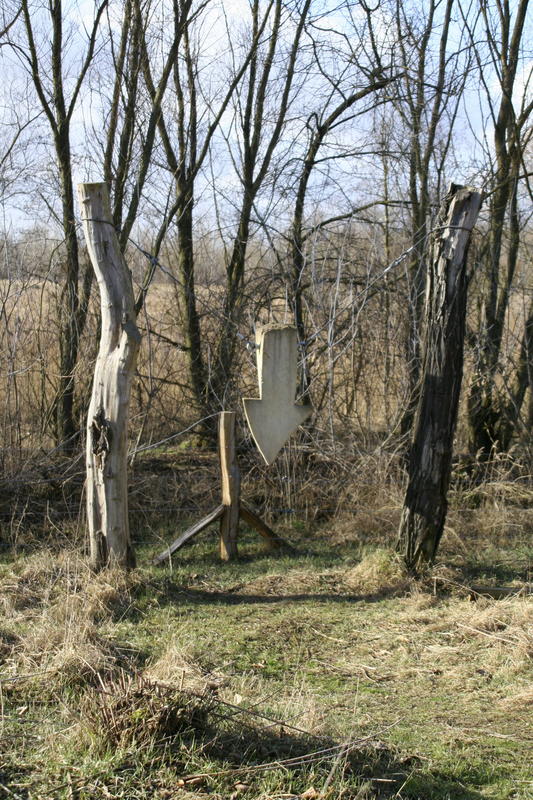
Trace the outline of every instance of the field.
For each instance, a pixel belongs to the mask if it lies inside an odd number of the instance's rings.
[[[73,2],[3,3],[0,56],[5,87],[0,134],[0,191],[3,225],[0,300],[0,800],[533,800],[533,332],[531,48],[527,46],[527,2],[395,2],[106,3]],[[313,411],[266,468],[245,419],[242,399],[268,395],[262,354],[276,373],[272,395],[310,404]],[[200,520],[219,514],[232,545],[240,491],[242,519],[273,527],[270,545],[242,524],[236,557],[221,563],[217,525],[203,531],[158,567],[156,557]],[[259,328],[269,322],[295,326],[293,377],[258,342]],[[235,444],[220,434],[220,461],[215,434],[221,411],[236,414]],[[289,416],[281,405],[268,423]]]
[[[392,547],[399,510],[399,494],[380,507],[319,522],[278,522],[278,528],[295,547],[294,554],[268,552],[250,531],[242,530],[239,561],[222,566],[216,555],[216,528],[204,533],[163,568],[150,566],[151,557],[177,533],[167,514],[166,524],[137,535],[139,568],[128,575],[107,571],[94,576],[87,568],[75,523],[49,533],[47,542],[16,541],[0,567],[1,747],[0,798],[202,798],[279,800],[325,798],[515,799],[533,799],[533,598],[519,595],[500,600],[472,598],[466,587],[474,583],[515,585],[530,580],[533,561],[531,497],[503,507],[494,487],[486,486],[484,498],[468,511],[464,497],[456,494],[439,563],[418,582],[406,577]]]
[[[312,393],[317,412],[311,432],[295,437],[269,470],[262,467],[240,417],[237,437],[243,498],[292,544],[295,552],[269,552],[251,531],[241,530],[240,560],[223,566],[217,559],[216,527],[202,534],[160,569],[150,559],[220,501],[217,457],[196,438],[183,352],[173,344],[181,338],[173,294],[167,285],[154,286],[143,321],[143,347],[133,393],[130,446],[130,519],[139,561],[136,571],[91,573],[86,560],[82,456],[63,456],[53,441],[53,407],[58,358],[53,309],[59,300],[49,285],[24,286],[6,282],[1,285],[5,318],[2,440],[0,604],[0,797],[28,800],[100,798],[202,800],[386,800],[533,800],[533,597],[519,590],[533,574],[533,503],[530,438],[476,472],[473,459],[455,458],[447,526],[437,565],[416,580],[406,575],[394,550],[406,480],[396,428],[406,390],[399,335],[377,322],[379,307],[368,306],[369,317],[347,328],[348,350],[332,363],[317,338]],[[79,362],[78,409],[82,430],[96,345],[96,318],[91,315]],[[257,379],[251,352],[241,347],[238,394],[255,395]],[[499,601],[477,595],[468,588],[477,584],[514,586],[516,593]],[[465,452],[465,408],[459,420],[456,454]]]

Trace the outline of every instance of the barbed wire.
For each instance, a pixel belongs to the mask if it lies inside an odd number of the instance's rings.
[[[148,251],[143,248],[132,238],[128,236],[128,241],[144,256],[145,256],[153,267],[157,268],[175,284],[190,295],[191,293],[190,287],[186,286],[170,269],[162,264],[158,256],[154,256]],[[210,314],[217,317],[221,320],[230,324],[235,327],[235,335],[244,342],[247,349],[251,351],[255,350],[258,346],[248,337],[241,333],[236,322],[228,316],[215,309],[202,298],[200,294],[194,293],[194,300],[206,307]],[[140,289],[143,294],[147,293],[149,286],[141,286]]]
[[[219,412],[215,412],[204,417],[191,424],[186,428],[168,437],[157,442],[137,447],[128,452],[128,458],[139,453],[148,451],[154,449],[156,449],[186,433],[208,420],[219,416]]]
[[[191,291],[169,268],[162,264],[158,256],[153,255],[142,247],[132,238],[128,236],[128,241],[149,261],[152,266],[159,269],[174,283],[187,292]],[[195,300],[204,306],[210,313],[235,327],[235,335],[244,342],[248,350],[254,350],[258,347],[255,342],[239,331],[237,323],[232,319],[214,308],[199,295],[195,293]],[[421,246],[420,242],[405,250],[367,283],[364,288],[366,293],[383,279],[390,272],[398,266],[415,250]],[[304,340],[299,342],[300,347],[306,346],[319,336],[321,332],[332,324],[340,315],[349,310],[342,308],[316,331]],[[435,231],[433,229],[426,234],[425,240]],[[148,287],[141,287],[141,291],[147,291]]]
[[[401,513],[402,504],[388,506],[376,505],[368,505],[352,506],[333,504],[325,505],[321,504],[318,510],[319,514],[309,515],[309,504],[292,508],[285,506],[275,506],[270,503],[253,503],[249,503],[263,509],[262,513],[266,513],[283,516],[300,515],[311,522],[315,522],[333,517],[339,518],[345,513],[355,516],[363,516],[374,515],[376,519],[385,518],[379,516],[389,512]],[[144,508],[128,507],[128,514],[135,515],[171,514],[174,522],[178,521],[174,516],[174,512],[179,512],[183,514],[201,514],[210,508],[209,503],[199,503],[193,506],[184,506],[158,503],[157,507],[151,506]],[[42,507],[24,509],[23,517],[41,517],[45,520],[79,519],[80,513],[84,513],[84,508],[77,504],[71,508],[59,509]],[[454,514],[470,514],[475,515],[480,513],[480,509],[472,506],[454,506],[449,509],[448,525]],[[491,515],[500,516],[507,521],[509,517],[509,508],[491,507],[487,509]],[[0,520],[18,520],[17,509],[10,512],[0,511]],[[515,510],[523,514],[530,513],[530,508],[517,507]],[[528,540],[528,534],[524,532],[524,537]]]

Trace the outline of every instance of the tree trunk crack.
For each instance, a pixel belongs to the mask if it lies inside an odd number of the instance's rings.
[[[113,436],[113,432],[111,424],[105,417],[104,409],[100,407],[97,413],[93,418],[91,426],[92,451],[95,457],[95,461],[98,468],[103,471],[110,452]]]

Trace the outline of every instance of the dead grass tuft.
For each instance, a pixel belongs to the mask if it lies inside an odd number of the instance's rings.
[[[18,635],[11,631],[5,628],[0,628],[0,663],[2,663],[10,656],[20,640]]]
[[[531,508],[533,505],[533,491],[529,486],[519,482],[510,480],[494,480],[490,481],[486,481],[477,486],[463,495],[464,500],[475,503],[490,503],[495,507],[503,505],[507,507],[516,506],[520,508]]]
[[[513,695],[507,697],[498,702],[499,707],[509,711],[533,711],[533,688],[529,688],[524,691],[519,692]]]
[[[27,558],[22,569],[18,570],[17,565],[6,575],[0,587],[0,599],[5,617],[10,617],[18,612],[47,605],[57,591],[58,585],[63,592],[67,583],[69,590],[73,589],[77,581],[78,566],[74,571],[71,554],[54,555],[49,551],[43,550]]]
[[[99,635],[94,623],[82,615],[55,606],[50,608],[50,612],[43,615],[21,639],[21,646],[17,653],[18,668],[24,672],[38,671],[43,673],[43,680],[50,689],[65,686],[82,685],[93,680],[99,672],[110,670],[114,667],[116,660],[113,648]]]
[[[54,554],[49,551],[43,551],[26,559],[22,567],[16,563],[0,584],[0,599],[7,621],[16,626],[18,637],[0,636],[0,657],[9,662],[10,671],[21,674],[40,673],[48,689],[53,690],[59,686],[80,685],[93,681],[98,673],[113,670],[118,659],[114,646],[100,634],[97,626],[131,604],[133,594],[141,580],[139,576],[126,574],[118,570],[107,570],[95,575],[81,558],[69,551]]]
[[[159,684],[139,675],[133,676],[121,671],[116,678],[100,681],[100,685],[88,691],[81,704],[81,716],[92,734],[98,749],[113,749],[152,748],[164,744],[176,736],[189,737],[206,732],[213,700],[207,695],[196,695]]]
[[[493,601],[488,599],[478,601],[473,608],[472,614],[468,615],[468,620],[472,626],[481,633],[488,633],[506,631],[516,628],[527,632],[528,627],[533,635],[533,606],[530,599],[510,598],[506,600]]]
[[[399,556],[390,550],[378,549],[365,556],[357,566],[345,573],[344,581],[350,589],[360,594],[368,595],[399,594],[405,592],[410,586],[411,581]]]
[[[201,692],[205,690],[207,683],[211,685],[216,682],[215,676],[206,677],[200,666],[187,657],[179,646],[172,643],[155,662],[144,671],[144,678],[148,681],[155,681],[177,686],[182,690]]]
[[[533,661],[533,603],[530,598],[515,597],[504,600],[493,601],[489,600],[479,600],[468,612],[458,615],[454,621],[460,632],[460,638],[464,640],[473,640],[483,644],[494,666],[517,673],[530,668]]]
[[[79,601],[86,606],[87,615],[97,621],[109,619],[119,611],[123,613],[134,600],[136,592],[143,586],[143,580],[139,573],[134,571],[126,572],[118,568],[109,568],[96,574],[89,573],[78,595]]]

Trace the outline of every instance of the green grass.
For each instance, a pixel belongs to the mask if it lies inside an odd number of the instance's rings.
[[[332,543],[329,529],[286,531],[298,549],[292,556],[267,552],[252,532],[242,532],[239,561],[222,565],[216,557],[216,530],[208,531],[174,556],[171,569],[149,566],[161,542],[138,544],[139,570],[126,578],[113,571],[93,577],[76,554],[36,551],[3,564],[0,574],[0,595],[4,610],[0,633],[1,681],[0,796],[24,798],[292,798],[383,798],[528,800],[533,797],[533,600],[524,598],[472,603],[456,585],[478,577],[495,582],[521,577],[532,550],[511,540],[465,553],[445,552],[450,589],[434,594],[434,581],[410,584],[393,554],[371,548],[354,533]],[[169,710],[187,723],[177,728],[168,722]],[[191,711],[186,698],[194,697],[200,711]],[[132,676],[133,688],[125,689],[124,676]],[[167,542],[175,535],[164,529]]]

